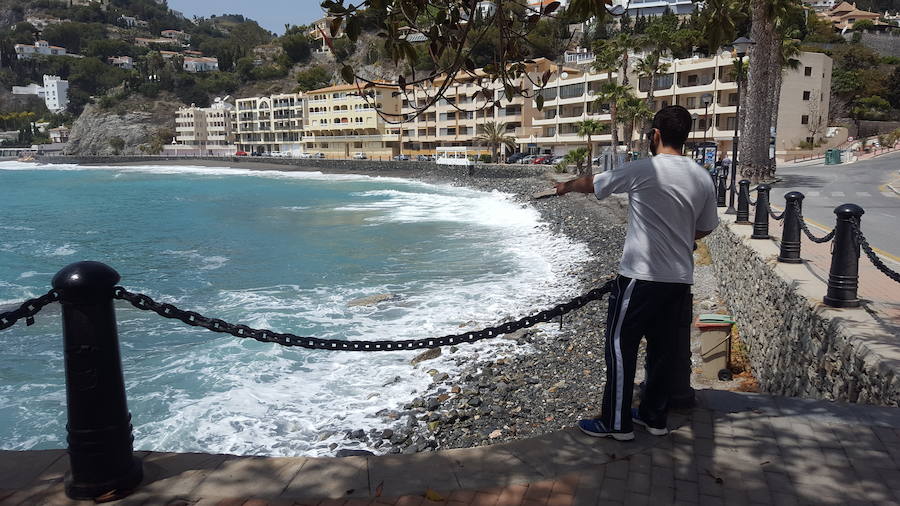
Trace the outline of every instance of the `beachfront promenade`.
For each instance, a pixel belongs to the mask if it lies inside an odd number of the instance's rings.
[[[736,504],[900,504],[900,409],[708,390],[698,392],[699,408],[674,414],[669,423],[674,429],[668,437],[653,437],[638,428],[636,441],[626,442],[591,438],[571,429],[495,446],[392,456],[357,456],[342,458],[270,458],[138,452],[144,459],[145,481],[133,495],[111,504],[282,505],[391,505],[453,505]],[[68,500],[63,493],[63,475],[69,465],[65,450],[0,452],[0,504],[86,504]]]

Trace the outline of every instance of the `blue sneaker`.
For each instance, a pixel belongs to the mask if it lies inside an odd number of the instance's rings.
[[[668,430],[666,427],[658,428],[652,427],[645,421],[640,418],[638,408],[632,408],[631,414],[633,423],[643,426],[651,435],[658,436],[664,436],[668,434]]]
[[[578,428],[584,433],[593,437],[611,437],[618,441],[629,441],[635,438],[634,432],[613,431],[606,428],[602,421],[598,419],[587,419],[578,421]]]

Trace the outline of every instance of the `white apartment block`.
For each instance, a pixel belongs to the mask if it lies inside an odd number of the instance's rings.
[[[434,154],[437,147],[467,146],[472,148],[471,153],[490,154],[490,147],[479,143],[476,138],[483,133],[483,126],[487,121],[505,125],[505,130],[510,137],[527,140],[540,132],[533,127],[533,122],[540,114],[532,100],[514,95],[511,101],[506,98],[498,82],[490,105],[480,92],[481,88],[475,81],[486,76],[479,68],[473,75],[458,75],[447,89],[444,95],[434,106],[413,119],[402,124],[402,152],[407,155]],[[429,97],[434,95],[435,89],[416,89],[410,97],[403,97],[402,110],[406,117],[412,117],[417,109],[427,104]],[[530,79],[523,79],[521,83],[528,90],[533,89],[532,81],[539,82],[545,70],[556,70],[556,65],[544,58],[537,58],[527,69]],[[444,81],[438,78],[433,84],[440,87]],[[508,149],[502,145],[498,151],[503,155]],[[492,103],[499,99],[499,108]]]
[[[731,150],[736,121],[737,85],[732,74],[734,60],[729,52],[724,52],[714,57],[671,60],[668,72],[657,77],[651,109],[656,110],[669,105],[681,105],[698,116],[688,139],[688,147],[705,142],[715,142],[720,150]],[[573,149],[585,145],[586,139],[577,135],[576,123],[587,118],[609,123],[611,119],[605,107],[599,107],[594,102],[596,92],[608,77],[607,73],[567,69],[566,76],[551,80],[542,92],[545,100],[542,115],[531,123],[540,132],[528,138],[518,137],[517,142],[524,151],[562,155]],[[821,125],[826,121],[830,95],[832,60],[825,54],[803,52],[800,56],[801,66],[796,70],[785,70],[776,133],[776,149],[780,151],[794,148],[801,142],[821,139],[826,129]],[[631,73],[629,80],[637,97],[647,99],[650,81]],[[592,136],[595,154],[609,144],[611,135]],[[629,134],[619,126],[619,139],[623,144]],[[709,101],[709,107],[704,107],[704,97]],[[632,132],[636,142],[640,132]],[[614,72],[613,78],[621,81]]]
[[[28,59],[34,56],[41,55],[49,55],[60,56],[67,55],[66,49],[62,47],[50,45],[46,40],[39,40],[32,44],[14,44],[14,50],[18,59]]]
[[[227,98],[217,98],[211,106],[206,108],[201,108],[193,106],[179,109],[176,115],[176,146],[170,149],[180,152],[204,155],[232,155],[235,151],[235,106],[227,101]]]
[[[36,84],[31,84],[27,86],[15,86],[11,89],[13,94],[28,95],[36,95],[44,99],[47,109],[55,113],[64,111],[67,107],[69,102],[68,95],[68,91],[69,83],[58,76],[50,75],[43,75],[43,86]]]
[[[300,93],[289,93],[262,97],[243,98],[236,101],[236,141],[238,150],[249,152],[268,153],[279,152],[297,155],[303,151],[304,111],[304,96]]]

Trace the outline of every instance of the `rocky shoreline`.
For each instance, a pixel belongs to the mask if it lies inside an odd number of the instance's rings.
[[[378,411],[379,421],[341,433],[322,432],[316,442],[336,456],[368,454],[408,454],[432,450],[480,446],[536,436],[572,426],[580,419],[598,414],[605,376],[603,349],[607,303],[605,298],[566,315],[561,329],[556,322],[541,324],[499,338],[528,345],[528,351],[503,358],[484,359],[473,353],[458,353],[458,347],[427,351],[410,365],[426,370],[434,378],[428,389],[400,409]],[[192,160],[162,161],[166,165],[196,165],[260,170],[313,171],[389,176],[511,194],[524,206],[534,207],[553,234],[562,234],[587,246],[590,255],[564,279],[579,294],[599,286],[616,273],[624,239],[627,199],[617,196],[599,202],[593,195],[574,194],[537,200],[531,195],[573,175],[536,171],[535,167],[483,166],[473,177],[462,172],[432,165],[425,170],[418,164],[398,163],[384,164],[383,171],[355,170],[351,167],[298,167],[250,161]],[[710,267],[696,266],[695,304],[710,312],[718,306],[714,279]],[[132,163],[112,159],[107,165],[128,165]],[[451,361],[454,374],[439,370],[448,366]],[[636,382],[641,380],[643,369],[638,367]]]
[[[556,323],[541,324],[500,338],[529,344],[533,352],[494,360],[479,360],[470,356],[455,358],[456,346],[441,351],[461,368],[461,373],[453,377],[429,365],[427,358],[416,366],[426,368],[435,380],[428,390],[399,410],[384,410],[378,413],[384,423],[381,427],[356,429],[347,432],[341,444],[331,443],[331,449],[339,456],[367,453],[412,453],[440,449],[480,446],[543,434],[574,425],[577,420],[598,413],[605,373],[602,349],[606,307],[606,300],[590,303],[566,316],[561,331]],[[600,202],[591,195],[568,195],[564,197],[534,200],[532,194],[552,186],[555,174],[506,179],[417,177],[427,182],[450,184],[486,191],[496,190],[515,195],[517,200],[536,209],[552,231],[587,245],[591,255],[577,269],[568,274],[568,280],[580,293],[601,285],[616,272],[625,232],[626,200],[616,197]]]

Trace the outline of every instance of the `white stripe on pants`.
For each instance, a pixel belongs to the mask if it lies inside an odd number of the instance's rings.
[[[620,306],[612,335],[615,358],[616,384],[614,404],[615,410],[613,430],[621,430],[622,422],[622,413],[624,378],[624,367],[621,349],[621,329],[624,322],[630,300],[636,281],[635,279],[631,279],[628,284],[621,299]]]

